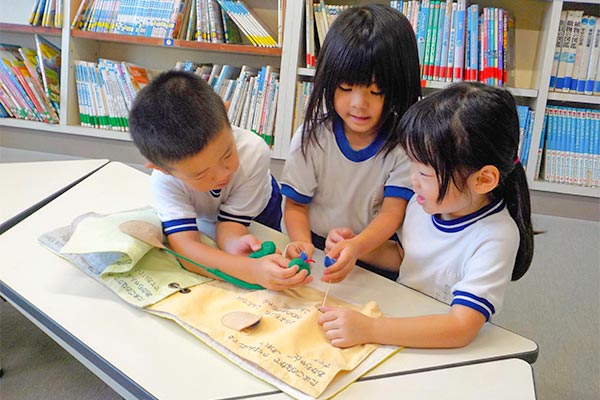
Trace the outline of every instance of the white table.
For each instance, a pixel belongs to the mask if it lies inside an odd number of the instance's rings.
[[[30,162],[20,163],[0,163],[0,180],[4,189],[0,198],[0,233],[5,231],[36,210],[88,176],[109,162],[106,160],[70,160],[68,161]]]
[[[362,379],[352,385],[335,397],[336,400],[352,400],[396,398],[400,399],[421,400],[443,399],[448,400],[536,400],[536,395],[532,367],[526,361],[519,359],[508,359],[409,374],[370,379]],[[289,399],[287,395],[279,393],[266,396],[264,400],[274,400]]]
[[[67,225],[77,216],[92,211],[104,214],[152,205],[148,175],[119,163],[110,163],[8,231],[0,237],[0,294],[121,395],[126,398],[158,398],[162,400],[189,398],[225,398],[273,393],[277,390],[231,363],[173,322],[148,314],[125,303],[108,289],[89,277],[67,261],[51,253],[35,241],[39,236],[58,227]],[[369,377],[408,373],[496,359],[517,357],[535,361],[538,349],[534,342],[491,324],[487,324],[472,344],[463,349],[447,350],[403,350],[369,373]],[[401,316],[447,311],[448,306],[393,282],[357,268],[343,284],[332,286],[330,294],[351,302],[377,301],[385,314]],[[318,279],[323,268],[318,266],[314,270],[317,288],[325,288]],[[281,242],[284,236],[278,235],[274,238]]]

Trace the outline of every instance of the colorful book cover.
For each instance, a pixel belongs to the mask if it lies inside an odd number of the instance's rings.
[[[49,99],[57,112],[60,108],[60,79],[61,57],[61,50],[56,46],[41,36],[36,33],[35,38],[36,46],[42,79],[44,88]]]

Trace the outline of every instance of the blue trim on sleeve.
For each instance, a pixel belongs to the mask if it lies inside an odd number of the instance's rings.
[[[468,292],[456,290],[453,293],[454,296],[463,296],[471,298],[477,301],[482,303],[487,307],[489,308],[493,315],[495,312],[495,308],[492,303],[490,303],[487,299],[480,297]]]
[[[312,197],[306,196],[299,193],[293,188],[290,186],[286,184],[282,184],[281,187],[281,194],[300,204],[308,204],[312,201]]]
[[[384,197],[396,197],[404,199],[408,201],[411,199],[414,194],[414,192],[412,189],[404,187],[392,186],[384,186]]]
[[[486,320],[486,322],[489,321],[490,315],[490,314],[487,309],[486,309],[478,304],[469,301],[462,298],[458,298],[457,300],[456,298],[452,301],[451,306],[452,306],[456,304],[462,305],[473,309],[483,314]]]
[[[187,218],[185,219],[180,219],[162,222],[162,228],[165,235],[167,236],[174,233],[185,231],[198,231],[197,223],[195,218]]]

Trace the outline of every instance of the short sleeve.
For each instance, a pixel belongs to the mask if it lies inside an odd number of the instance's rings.
[[[410,178],[410,160],[404,151],[401,147],[397,147],[393,152],[395,165],[391,171],[389,176],[385,183],[384,190],[384,197],[395,197],[402,198],[409,202],[414,193]]]
[[[481,238],[473,254],[464,266],[464,277],[452,287],[453,299],[451,305],[458,304],[472,308],[480,312],[489,320],[492,315],[500,311],[503,303],[505,293],[510,282],[519,244],[519,233],[515,223],[495,227],[494,231],[489,230],[480,232],[475,236]]]
[[[282,194],[292,200],[302,204],[309,204],[313,197],[317,188],[317,178],[315,173],[314,158],[313,150],[309,147],[306,158],[302,153],[302,126],[295,133],[290,144],[290,152],[285,164],[281,180]]]
[[[158,170],[153,170],[151,177],[152,190],[159,217],[163,224],[163,229],[166,235],[178,232],[190,230],[198,230],[196,219],[196,213],[192,204],[188,190],[182,182],[177,179]]]

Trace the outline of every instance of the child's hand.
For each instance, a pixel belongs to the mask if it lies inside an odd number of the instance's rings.
[[[371,342],[371,333],[374,319],[354,310],[340,308],[324,307],[321,309],[323,313],[318,320],[319,325],[321,325],[327,338],[333,346],[341,348],[351,347],[357,345]]]
[[[261,242],[257,238],[250,234],[246,234],[234,240],[229,240],[223,250],[228,253],[234,255],[247,256],[252,252],[260,250],[261,246]]]
[[[358,257],[358,252],[351,240],[345,240],[336,244],[327,254],[329,257],[336,260],[336,262],[330,266],[326,268],[321,279],[323,281],[336,283],[342,281],[350,272],[353,269]]]
[[[251,267],[253,268],[254,282],[268,289],[279,291],[309,284],[313,279],[306,270],[301,270],[299,273],[297,264],[289,268],[288,267],[290,260],[278,254],[274,254],[252,260],[255,260]]]
[[[286,254],[283,255],[291,259],[300,257],[302,252],[304,252],[308,258],[312,258],[314,254],[315,248],[313,244],[309,242],[299,241],[294,241],[289,243],[286,247]]]
[[[329,231],[325,244],[325,252],[327,253],[338,243],[344,240],[353,238],[355,235],[353,231],[349,228],[345,227],[335,228]]]

